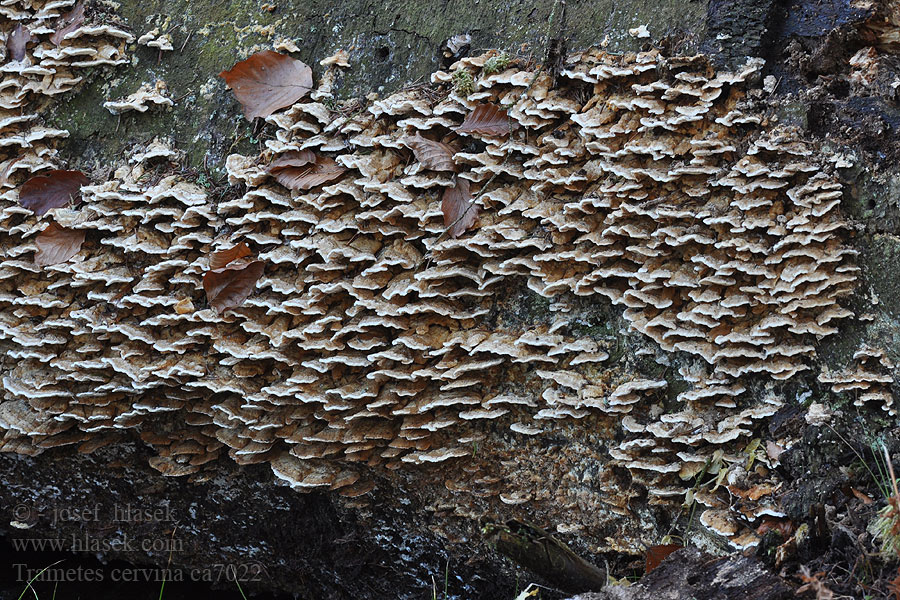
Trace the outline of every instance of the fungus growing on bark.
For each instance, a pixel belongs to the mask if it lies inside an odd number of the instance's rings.
[[[104,102],[103,106],[113,114],[116,115],[129,111],[146,112],[152,105],[167,106],[174,106],[173,101],[168,96],[167,87],[164,81],[157,81],[156,84],[145,83],[141,85],[139,89],[125,98],[115,101],[110,101]]]
[[[894,379],[892,373],[895,364],[887,357],[882,349],[863,345],[854,353],[853,357],[855,368],[836,373],[828,371],[822,371],[818,378],[820,382],[832,384],[832,391],[836,393],[849,393],[853,399],[855,406],[863,406],[868,402],[873,402],[892,415],[897,415],[892,389]]]
[[[664,58],[656,51],[616,56],[594,49],[569,58],[555,88],[541,72],[516,66],[484,74],[488,57],[466,58],[432,79],[447,83],[459,72],[474,74],[471,95],[445,87],[439,100],[414,89],[388,96],[352,118],[336,115],[313,93],[304,67],[276,59],[301,81],[288,96],[244,89],[233,78],[252,64],[225,73],[250,117],[263,116],[274,132],[260,156],[230,155],[224,164],[231,183],[245,186],[218,202],[180,175],[144,176],[175,151],[164,144],[141,150],[104,182],[84,187],[79,209],[53,208],[58,226],[94,234],[75,259],[38,268],[29,258],[44,227],[18,203],[25,179],[48,168],[47,140],[65,133],[38,128],[18,97],[35,91],[11,85],[4,98],[4,259],[0,267],[0,334],[12,350],[3,358],[2,450],[29,453],[141,426],[158,455],[151,464],[165,474],[199,476],[224,454],[240,464],[268,463],[278,478],[297,490],[332,489],[352,499],[373,489],[367,470],[447,469],[448,491],[477,490],[495,506],[558,501],[536,478],[465,474],[484,436],[493,444],[501,433],[546,453],[533,439],[581,419],[591,419],[590,448],[602,448],[648,490],[651,502],[681,502],[688,479],[719,455],[726,473],[781,400],[750,400],[738,378],[785,379],[806,368],[816,342],[850,314],[837,303],[856,283],[853,251],[844,246],[839,186],[796,130],[762,130],[734,107],[747,79],[761,67],[756,61],[733,73],[715,72],[703,58]],[[612,363],[613,343],[582,330],[569,312],[577,297],[611,299],[631,326],[668,351],[681,351],[692,366],[681,373],[691,387],[668,399],[668,383],[660,378],[624,376]],[[518,280],[548,305],[544,321],[499,319],[495,299]],[[123,39],[108,31],[76,29],[62,37],[57,90],[71,87],[76,58],[62,52],[83,40],[116,50]],[[612,513],[626,514],[630,493],[604,472],[582,489],[602,490]],[[747,513],[708,514],[703,522],[741,543]],[[48,78],[14,67],[12,77],[45,85]],[[121,59],[98,51],[84,62]],[[176,414],[178,427],[151,429]],[[10,148],[38,151],[15,158]]]

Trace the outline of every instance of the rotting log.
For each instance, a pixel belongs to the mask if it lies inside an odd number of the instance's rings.
[[[897,177],[888,159],[895,150],[885,139],[897,117],[883,82],[893,71],[884,63],[873,83],[825,38],[841,36],[862,49],[869,41],[856,25],[864,14],[856,9],[822,14],[813,2],[776,9],[766,2],[690,4],[676,3],[618,3],[604,11],[595,4],[569,4],[565,23],[554,27],[552,2],[511,8],[485,3],[473,17],[471,7],[403,3],[378,9],[373,20],[370,5],[306,6],[303,14],[275,7],[271,12],[251,6],[208,6],[195,2],[179,11],[166,4],[124,2],[117,12],[138,36],[149,16],[158,15],[160,31],[171,31],[175,49],[167,53],[137,46],[137,64],[97,70],[81,88],[48,107],[47,124],[71,132],[59,151],[68,165],[92,172],[134,146],[160,135],[171,135],[176,148],[187,150],[183,166],[196,168],[197,182],[209,182],[224,193],[224,158],[229,153],[256,154],[256,134],[214,75],[251,51],[269,47],[282,37],[296,41],[300,57],[312,65],[339,47],[351,48],[351,61],[358,66],[338,82],[344,98],[358,97],[384,84],[383,95],[442,66],[442,42],[459,32],[471,32],[473,47],[499,47],[542,60],[549,38],[565,35],[572,50],[609,38],[609,50],[635,49],[645,41],[627,36],[626,29],[647,23],[654,40],[665,37],[681,54],[697,48],[716,53],[722,64],[741,64],[748,54],[766,54],[783,96],[771,100],[773,116],[821,137],[830,150],[855,154],[855,165],[839,171],[845,183],[844,205],[866,234],[858,239],[864,282],[852,306],[861,317],[844,328],[839,341],[825,343],[818,351],[825,365],[835,371],[852,368],[852,356],[862,343],[889,339],[895,332],[896,281],[874,276],[896,253],[896,204],[889,199]],[[334,597],[383,597],[392,592],[417,597],[444,573],[445,552],[453,557],[451,590],[461,597],[509,595],[514,586],[509,569],[496,555],[484,554],[470,524],[433,526],[457,507],[432,505],[419,477],[384,483],[377,502],[359,507],[342,503],[325,494],[298,495],[286,489],[272,489],[270,474],[262,468],[223,466],[221,476],[193,486],[176,479],[160,479],[146,467],[149,451],[133,438],[84,456],[67,456],[59,449],[34,458],[3,456],[4,505],[17,507],[9,518],[28,529],[7,528],[15,537],[81,530],[84,521],[52,519],[63,508],[100,506],[99,514],[109,515],[125,500],[146,509],[166,504],[191,533],[189,549],[173,560],[184,566],[242,561],[252,547],[268,577],[255,587]],[[171,112],[115,116],[99,110],[101,102],[126,96],[145,81],[166,80],[170,97],[178,101]],[[832,60],[826,75],[853,88],[855,97],[838,96],[831,81],[818,87],[814,98],[803,98],[811,68],[803,53]],[[546,303],[529,293],[510,288],[508,312],[532,319],[548,314]],[[627,326],[618,314],[587,306],[587,327],[615,330]],[[617,535],[613,530],[571,534],[575,546],[588,556],[597,550],[596,540]],[[565,429],[547,443],[546,456],[560,455],[582,440]],[[121,526],[135,538],[160,539],[160,526],[130,522]],[[108,553],[141,563],[165,564],[166,552]],[[799,519],[808,504],[809,490],[792,487],[790,515]],[[801,381],[793,392],[826,394],[813,375]],[[672,517],[643,506],[637,520],[664,523]],[[612,331],[617,344],[634,351],[643,343]],[[785,457],[796,481],[803,480],[803,464]],[[532,519],[548,526],[567,525],[538,512]],[[100,540],[109,522],[88,525]],[[253,531],[237,523],[268,523],[271,527]],[[212,528],[207,523],[225,514],[226,526]],[[45,484],[60,489],[58,497],[42,494]],[[866,140],[841,129],[850,126],[866,133]],[[385,573],[382,565],[400,557],[399,565]],[[883,300],[869,307],[870,292]],[[800,48],[781,52],[791,40]],[[834,490],[841,484],[832,477],[827,484]],[[297,37],[298,26],[311,33]]]

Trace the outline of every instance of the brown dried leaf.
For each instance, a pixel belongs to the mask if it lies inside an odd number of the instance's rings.
[[[81,172],[76,170],[53,170],[41,175],[30,178],[22,185],[19,191],[19,201],[22,206],[31,210],[39,216],[54,208],[63,207],[80,197],[80,188],[89,183],[89,179]]]
[[[888,582],[887,586],[890,593],[894,596],[894,600],[900,600],[900,569],[898,569],[898,576]]]
[[[267,117],[277,110],[290,106],[309,92],[313,84],[311,68],[304,63],[282,54],[268,50],[254,54],[247,59],[237,63],[230,69],[219,74],[225,81],[243,107],[245,116],[249,120],[259,117]]]
[[[66,35],[78,29],[83,23],[85,19],[84,10],[84,5],[83,0],[79,0],[70,12],[60,17],[56,24],[56,31],[50,35],[50,40],[54,45],[59,46]]]
[[[647,549],[645,557],[645,574],[650,572],[660,565],[661,562],[672,553],[684,547],[679,544],[663,544],[659,545],[651,546]]]
[[[302,167],[288,167],[279,169],[272,174],[281,185],[292,190],[308,190],[333,180],[341,176],[347,169],[328,157],[317,157],[314,164]]]
[[[210,260],[209,271],[218,271],[224,269],[228,264],[245,257],[253,255],[246,243],[242,242],[230,249],[215,252],[210,255]]]
[[[302,167],[315,162],[317,158],[314,152],[310,150],[301,150],[297,151],[290,151],[283,154],[271,163],[267,168],[268,173],[273,173],[279,170],[289,167]]]
[[[75,230],[62,227],[55,222],[51,222],[35,239],[37,250],[34,256],[34,261],[37,266],[46,266],[65,262],[80,251],[85,238],[85,230]]]
[[[775,461],[779,461],[780,455],[784,452],[784,448],[780,445],[772,441],[766,441],[766,451],[767,455],[771,460]]]
[[[207,272],[203,278],[203,285],[209,305],[219,314],[241,306],[254,290],[256,282],[262,275],[265,263],[259,260],[246,263],[234,263],[223,269]]]
[[[458,133],[478,133],[490,136],[508,136],[511,130],[510,122],[507,112],[493,104],[485,103],[477,106],[466,118],[460,126],[454,130]]]
[[[730,485],[726,487],[731,493],[738,497],[755,501],[759,499],[760,497],[771,494],[776,490],[776,486],[769,483],[762,483],[745,490],[735,485]]]
[[[448,233],[451,237],[456,238],[473,225],[478,215],[478,206],[474,203],[470,193],[468,180],[458,179],[455,186],[451,188],[445,188],[442,199],[441,209],[444,217],[444,224],[448,229]]]
[[[801,565],[798,577],[805,583],[794,591],[796,595],[800,595],[807,591],[814,591],[816,595],[816,600],[833,600],[835,594],[825,584],[820,578],[825,577],[825,572],[823,571],[812,574],[805,565]]]
[[[851,491],[854,496],[861,501],[866,505],[874,503],[874,500],[869,496],[863,492],[851,486]]]
[[[412,149],[417,160],[426,168],[438,171],[448,171],[457,172],[457,167],[452,157],[456,151],[450,146],[446,144],[428,139],[416,134],[415,136],[409,137],[405,140],[406,145]]]
[[[25,56],[27,43],[31,41],[33,37],[28,29],[20,22],[8,37],[7,44],[8,58],[14,61],[21,61]]]
[[[763,535],[769,531],[772,530],[779,532],[784,539],[790,538],[795,528],[793,522],[789,519],[764,516],[756,531],[759,535]]]

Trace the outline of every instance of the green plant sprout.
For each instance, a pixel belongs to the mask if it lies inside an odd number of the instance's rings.
[[[507,69],[510,65],[512,61],[507,53],[504,52],[496,56],[493,56],[486,60],[482,70],[485,75],[489,75],[501,72]]]
[[[39,600],[36,590],[32,587],[32,583],[36,580],[45,572],[49,569],[63,562],[62,559],[51,564],[44,568],[36,574],[26,583],[26,587],[19,596],[17,600],[22,600],[28,590],[30,589],[34,595],[35,599]],[[53,596],[55,599],[56,590],[56,586],[54,586],[54,591]]]
[[[458,93],[467,96],[475,91],[474,79],[470,73],[462,68],[454,73],[452,80],[454,89]]]

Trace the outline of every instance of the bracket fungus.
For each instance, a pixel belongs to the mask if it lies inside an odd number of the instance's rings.
[[[894,404],[892,387],[895,382],[892,372],[895,364],[887,357],[882,349],[863,345],[854,353],[853,358],[856,368],[837,373],[824,371],[818,377],[819,382],[832,384],[832,391],[836,393],[849,393],[853,396],[855,406],[863,406],[869,402],[873,402],[891,415],[897,415],[897,410]]]
[[[161,106],[173,106],[174,102],[168,95],[167,87],[164,81],[159,80],[155,84],[145,83],[141,85],[139,89],[125,98],[119,100],[104,102],[103,106],[113,114],[118,115],[130,111],[145,112],[154,105]]]
[[[151,181],[143,175],[155,160],[177,156],[171,148],[143,149],[105,181],[83,187],[80,207],[53,209],[59,226],[90,233],[89,242],[69,261],[27,261],[44,226],[17,202],[24,180],[53,166],[52,140],[67,133],[40,127],[34,97],[62,93],[76,84],[82,67],[122,62],[127,33],[87,24],[64,34],[57,47],[45,33],[25,45],[24,59],[5,65],[0,111],[2,261],[0,265],[0,341],[3,345],[0,450],[30,454],[136,429],[159,455],[150,463],[164,475],[203,478],[224,454],[240,464],[269,463],[276,477],[297,490],[331,489],[352,499],[370,492],[377,477],[440,465],[447,493],[477,496],[467,515],[540,503],[563,510],[590,497],[613,515],[627,515],[634,490],[611,470],[585,466],[615,462],[648,488],[651,502],[680,502],[688,489],[682,481],[712,462],[727,470],[783,400],[746,395],[741,379],[783,380],[809,368],[816,339],[833,334],[850,313],[838,303],[855,285],[854,251],[845,245],[839,184],[800,133],[787,127],[764,129],[742,100],[758,60],[734,72],[716,72],[704,57],[665,57],[654,51],[614,56],[596,48],[569,56],[553,88],[548,75],[513,63],[497,73],[483,68],[495,53],[463,59],[432,77],[439,94],[405,89],[350,117],[330,110],[316,99],[329,96],[329,80],[313,91],[305,65],[271,51],[221,73],[243,101],[247,118],[264,117],[275,132],[260,156],[228,156],[228,182],[245,186],[237,196],[218,202],[178,174]],[[666,404],[667,381],[625,376],[608,363],[613,348],[579,328],[569,312],[577,298],[612,301],[633,329],[692,364],[679,371],[690,387]],[[550,322],[493,325],[495,299],[514,283],[549,301]],[[712,497],[700,520],[744,548],[754,508],[732,509]],[[287,69],[302,83],[270,99],[260,86],[242,87],[259,62]],[[539,443],[543,433],[591,420],[576,448],[553,449]],[[37,14],[24,1],[17,9],[32,32],[56,19],[69,4]],[[583,460],[565,479],[587,483],[551,490],[545,483],[576,451]],[[584,523],[566,522],[569,531],[602,527],[602,513],[582,510]],[[471,90],[452,89],[455,72],[471,76]],[[638,549],[639,531],[609,547]],[[493,471],[475,447],[493,443]],[[496,448],[502,436],[515,437],[518,453]],[[16,25],[2,17],[7,37]]]

